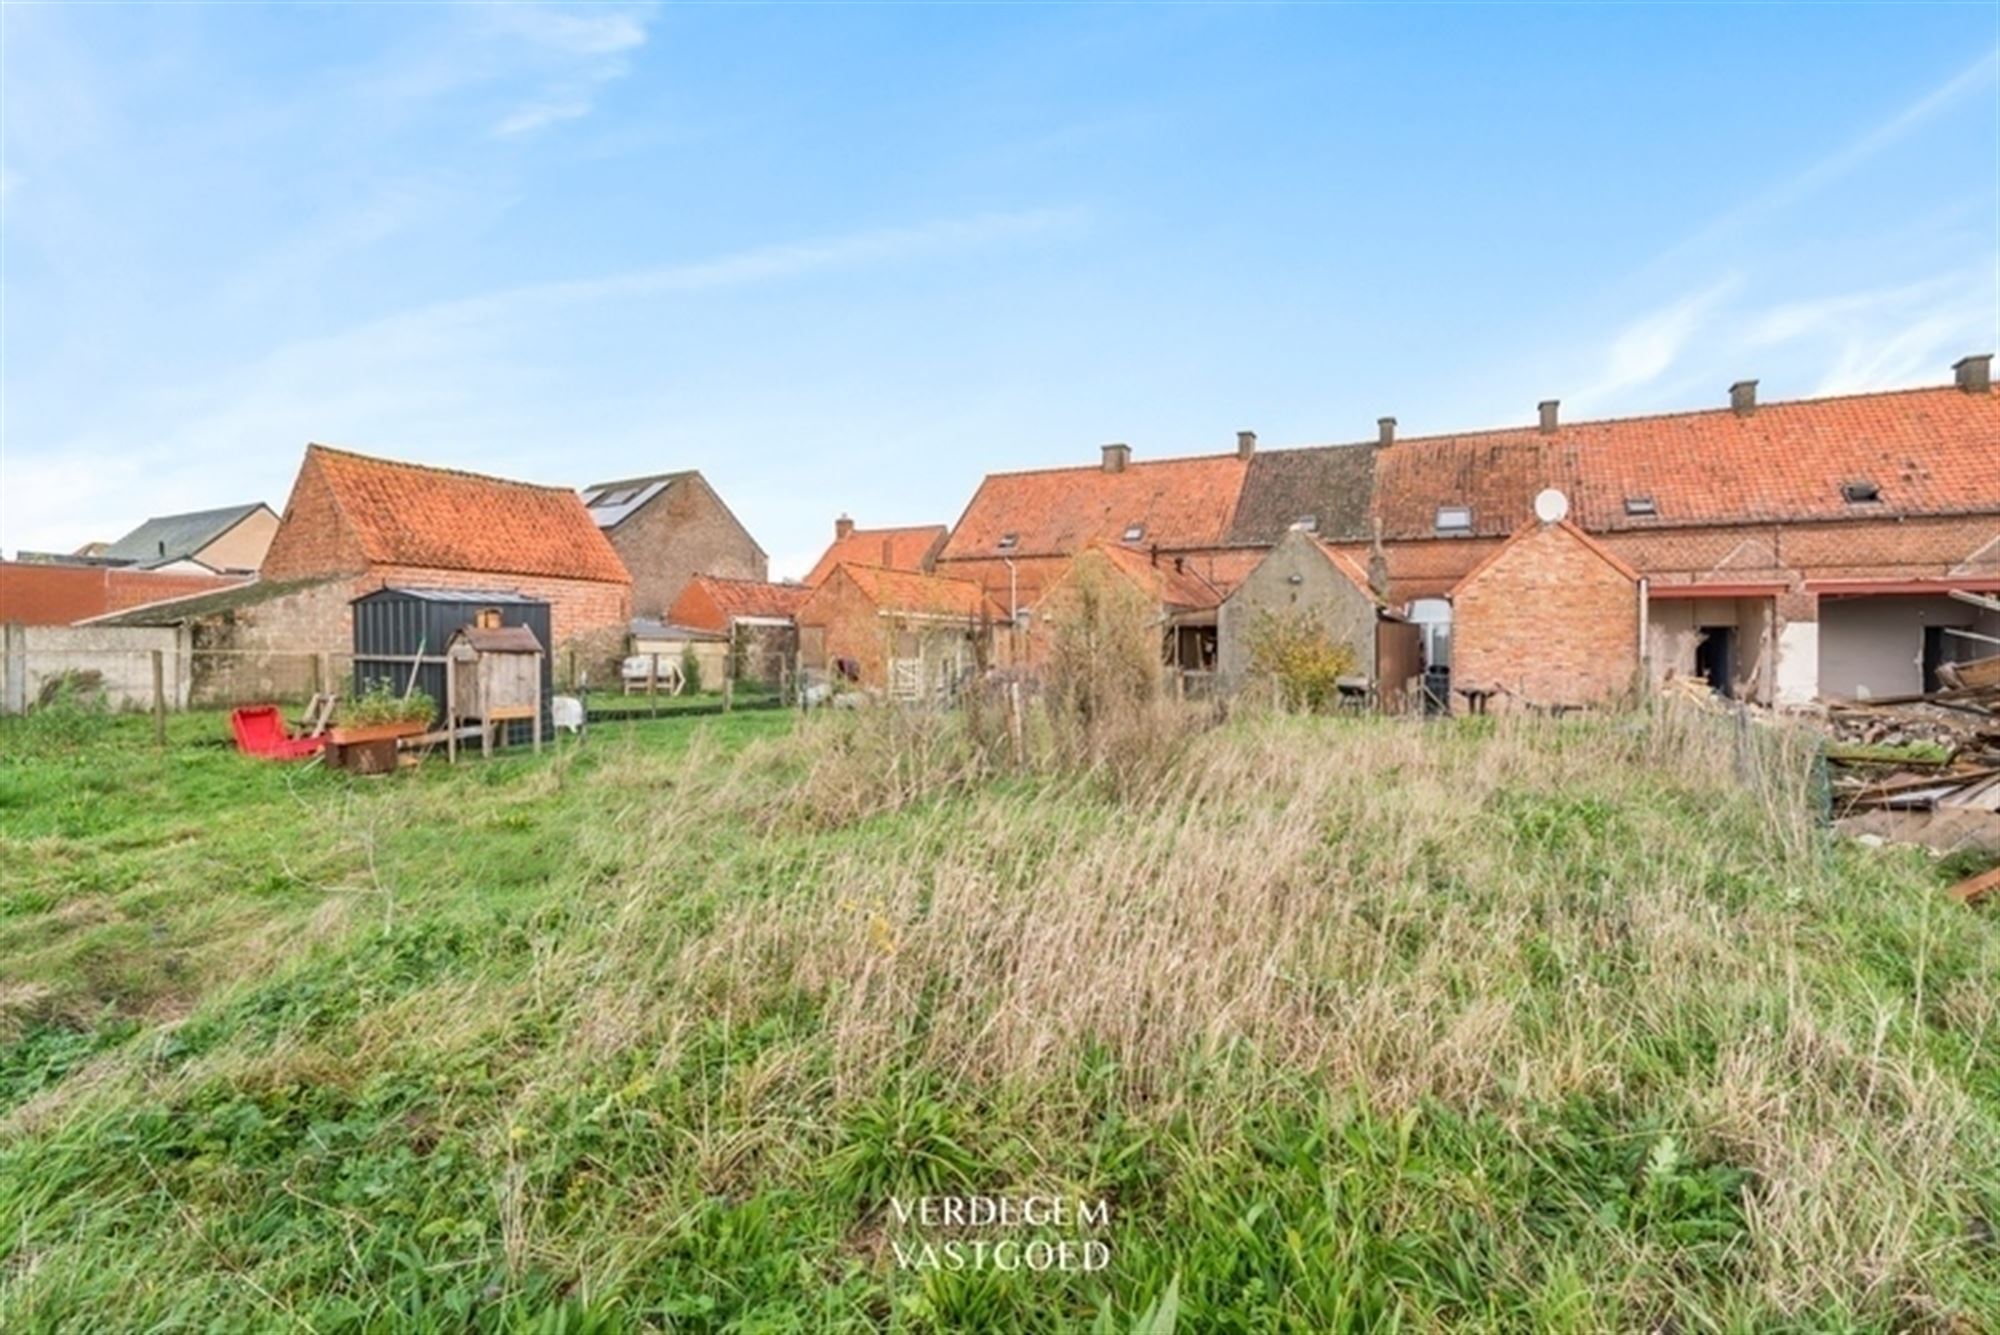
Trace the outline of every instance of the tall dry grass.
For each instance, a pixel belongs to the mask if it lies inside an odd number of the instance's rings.
[[[1262,718],[1218,731],[1179,720],[1145,752],[1144,783],[1106,781],[1111,752],[1050,745],[1045,762],[996,784],[998,745],[951,715],[816,719],[791,739],[712,766],[658,815],[623,877],[619,927],[593,942],[592,970],[611,979],[578,1029],[579,1061],[654,1042],[667,1054],[701,1023],[746,1023],[803,999],[823,1025],[809,1047],[771,1053],[759,1086],[792,1098],[822,1079],[837,1107],[918,1070],[983,1087],[1033,1090],[1068,1079],[1087,1056],[1112,1062],[1131,1105],[1225,1134],[1260,1072],[1302,1076],[1392,1114],[1432,1105],[1514,1120],[1574,1100],[1644,1101],[1709,1154],[1752,1172],[1753,1284],[1783,1311],[1858,1292],[1921,1290],[1941,1199],[1976,1200],[1965,1166],[2000,1149],[1956,1076],[1886,1036],[1922,1023],[1904,1004],[1858,985],[1822,925],[1845,916],[1814,817],[1812,749],[1799,739],[1664,705],[1647,714],[1579,723],[1506,719],[1487,726]],[[838,833],[788,864],[796,884],[733,903],[695,934],[661,933],[653,878],[703,824],[746,820],[777,841],[792,829]],[[1972,1051],[2000,1040],[1996,1008],[1951,998]],[[1236,1069],[1248,1083],[1190,1076]]]

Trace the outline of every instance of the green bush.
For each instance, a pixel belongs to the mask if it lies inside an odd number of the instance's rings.
[[[1265,611],[1259,613],[1250,635],[1252,671],[1274,683],[1286,708],[1318,711],[1335,702],[1339,678],[1357,673],[1360,658],[1352,646],[1335,640],[1313,612],[1282,615]]]
[[[684,693],[689,694],[698,694],[703,688],[700,660],[691,644],[683,648],[680,663],[684,681]]]

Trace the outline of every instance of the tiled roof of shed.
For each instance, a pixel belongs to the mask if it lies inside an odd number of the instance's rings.
[[[836,569],[845,573],[878,608],[887,611],[932,615],[961,616],[973,619],[1004,616],[989,601],[980,585],[967,580],[853,564],[843,564]]]
[[[308,446],[308,466],[316,462],[342,513],[371,563],[552,577],[625,584],[630,575],[573,490],[376,458],[316,444]]]

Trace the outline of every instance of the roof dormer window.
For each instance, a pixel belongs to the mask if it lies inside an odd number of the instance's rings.
[[[1134,523],[1127,526],[1123,534],[1123,542],[1132,543],[1140,541],[1144,535],[1144,523]]]
[[[1842,483],[1841,492],[1844,500],[1849,504],[1864,504],[1879,503],[1881,499],[1879,487],[1872,482],[1864,480],[1855,480]]]
[[[997,544],[1000,550],[1010,550],[1018,546],[1018,533],[1014,532],[1003,533]]]
[[[1469,534],[1472,530],[1472,510],[1469,506],[1447,505],[1438,507],[1435,513],[1435,531],[1442,535]]]
[[[1658,512],[1655,498],[1650,495],[1630,495],[1624,498],[1624,509],[1627,516],[1640,517],[1655,517]]]

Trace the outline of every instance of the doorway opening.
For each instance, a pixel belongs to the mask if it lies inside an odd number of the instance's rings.
[[[1694,674],[1705,681],[1712,690],[1725,698],[1734,698],[1735,628],[1728,626],[1700,626],[1700,638],[1695,651]]]

